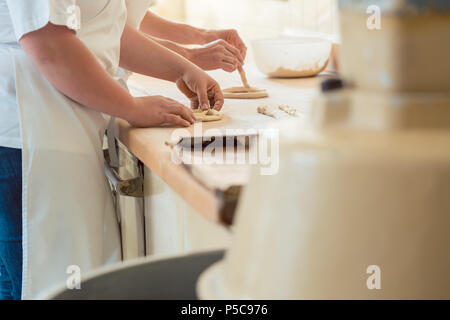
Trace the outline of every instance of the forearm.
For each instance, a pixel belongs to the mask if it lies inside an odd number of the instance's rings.
[[[42,74],[63,94],[85,106],[107,114],[128,120],[132,117],[134,100],[132,96],[113,79],[109,76],[89,50],[75,35],[67,29],[49,24],[47,27],[24,36],[20,42],[24,50],[32,59]]]
[[[122,35],[121,48],[121,53],[120,66],[125,69],[130,71],[149,76],[173,82],[178,80],[190,69],[195,68],[195,66],[182,56],[158,43],[142,33],[127,25]]]
[[[166,39],[181,44],[197,44],[202,45],[215,40],[209,37],[209,32],[206,30],[198,28],[185,24],[170,21],[159,16],[150,11],[148,11],[145,16],[140,28],[141,31],[147,34],[160,39]]]
[[[189,60],[189,49],[181,45],[169,40],[161,39],[154,37],[155,36],[145,35],[154,41],[165,47],[170,50],[175,52]]]

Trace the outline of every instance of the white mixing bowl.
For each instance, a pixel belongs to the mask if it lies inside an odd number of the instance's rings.
[[[270,77],[289,78],[308,77],[313,76],[323,71],[326,67],[330,58],[332,45],[330,41],[325,39],[306,37],[308,38],[284,38],[261,40],[253,41],[254,55],[256,63],[260,71],[266,74]]]

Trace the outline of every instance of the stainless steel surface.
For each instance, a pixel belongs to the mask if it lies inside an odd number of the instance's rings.
[[[137,159],[118,141],[114,140],[117,156],[116,166],[111,163],[108,150],[104,151],[105,161],[105,173],[110,183],[117,218],[120,228],[121,238],[122,258],[124,261],[145,256],[146,254],[145,237],[144,190],[144,176],[142,163]]]
[[[127,196],[131,197],[140,198],[144,196],[143,189],[143,177],[138,177],[130,179],[122,180],[116,168],[113,168],[109,163],[109,156],[107,152],[105,152],[105,173],[114,191],[123,196]]]

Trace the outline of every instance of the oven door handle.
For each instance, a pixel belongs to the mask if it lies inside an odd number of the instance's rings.
[[[105,174],[111,184],[114,191],[119,195],[138,198],[143,198],[144,194],[143,188],[144,182],[142,177],[138,177],[130,179],[125,180],[121,179],[117,171],[117,169],[111,166],[109,160],[109,155],[106,149],[105,154]]]

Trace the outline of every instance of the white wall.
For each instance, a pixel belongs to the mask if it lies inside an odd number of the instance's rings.
[[[185,17],[185,0],[154,0],[155,4],[152,6],[152,10],[153,10],[160,15],[172,20],[183,21]]]
[[[180,21],[184,21],[195,26],[206,28],[233,28],[237,29],[248,45],[250,49],[249,59],[251,59],[251,41],[256,39],[277,37],[289,30],[291,35],[311,31],[323,34],[338,34],[337,0],[157,0],[158,4],[155,8],[156,12],[166,17]]]
[[[334,11],[336,0],[291,0],[287,1],[275,0],[185,0],[185,17],[188,22],[196,25],[213,28],[223,28],[230,27],[239,28],[246,38],[253,39],[272,37],[276,36],[285,29],[304,29],[312,31],[327,33],[332,33],[337,32],[337,18]]]
[[[153,9],[158,13],[168,18],[186,22],[200,27],[213,28],[239,28],[250,39],[276,36],[285,29],[301,29],[326,33],[338,33],[337,27],[338,23],[335,9],[337,0],[156,0],[157,5]]]

